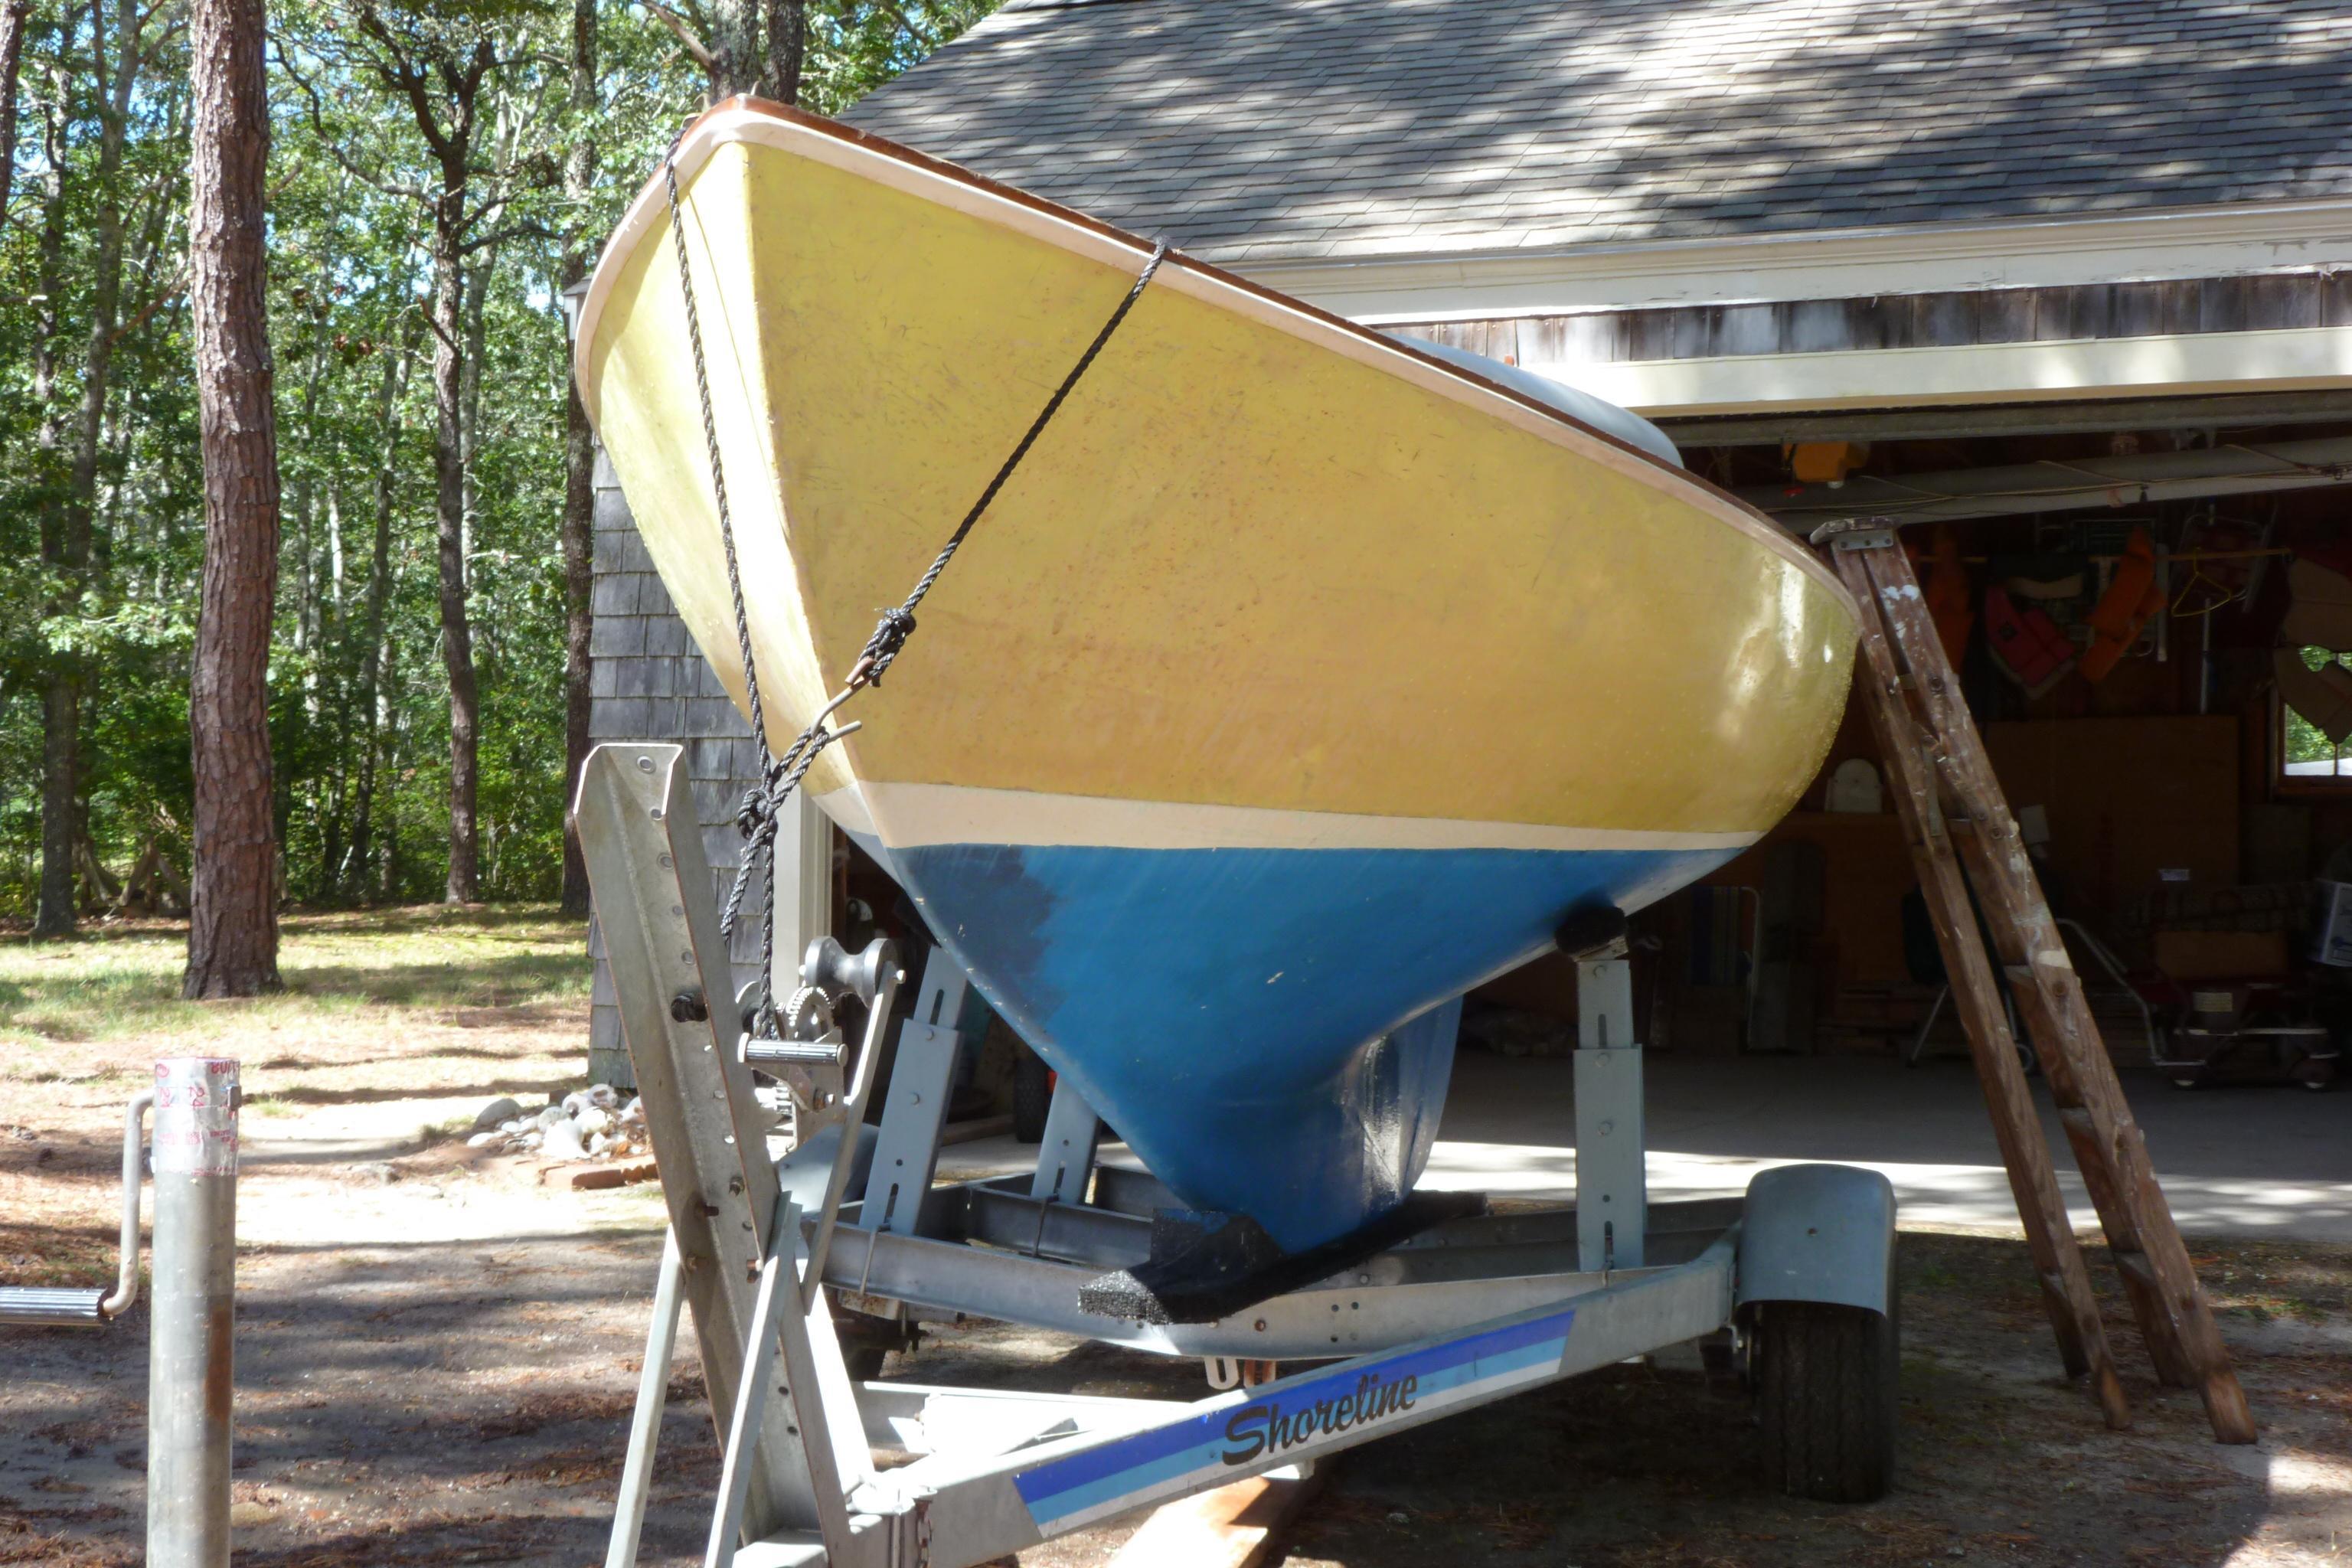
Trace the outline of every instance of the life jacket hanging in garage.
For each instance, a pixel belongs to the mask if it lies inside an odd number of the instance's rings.
[[[1960,556],[1957,536],[1948,525],[1937,524],[1927,552],[1911,549],[1916,572],[1921,567],[1922,593],[1948,658],[1957,668],[1963,661],[1975,617],[1968,574]]]
[[[2033,698],[2047,692],[2075,666],[2074,647],[2045,613],[2034,606],[2019,606],[2003,587],[1989,588],[1985,601],[1985,627],[1988,646],[1999,668]]]
[[[2134,528],[2108,585],[2086,618],[2095,637],[2078,664],[2084,679],[2095,683],[2104,679],[2137,642],[2145,622],[2165,608],[2165,595],[2157,581],[2157,562],[2154,542],[2145,529]]]

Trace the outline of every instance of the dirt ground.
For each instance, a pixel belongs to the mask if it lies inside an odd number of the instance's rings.
[[[0,944],[0,1281],[99,1282],[109,1270],[119,1107],[148,1059],[196,1046],[242,1058],[254,1108],[241,1185],[236,1437],[237,1562],[246,1568],[478,1563],[587,1566],[602,1560],[658,1246],[659,1200],[647,1187],[586,1194],[542,1183],[536,1161],[469,1152],[450,1131],[496,1094],[530,1099],[577,1086],[586,995],[573,928],[557,921],[418,914],[404,922],[326,918],[289,938],[289,999],[193,1016],[166,1002],[173,932],[155,930],[73,944]],[[2192,1395],[2155,1388],[2127,1317],[2109,1317],[2139,1421],[2114,1435],[2059,1371],[2021,1243],[2002,1236],[1904,1235],[1903,1465],[1894,1495],[1861,1509],[1790,1503],[1753,1479],[1756,1439],[1743,1404],[1710,1394],[1698,1376],[1630,1364],[1365,1447],[1344,1458],[1289,1536],[1289,1563],[1386,1568],[1486,1563],[1623,1568],[1792,1568],[1798,1564],[2310,1564],[2352,1560],[2352,1249],[2264,1241],[2194,1245],[2265,1436],[2258,1449],[2214,1446]],[[143,1310],[101,1334],[0,1329],[0,1564],[123,1565],[141,1560],[146,1322]],[[887,1376],[1177,1397],[1203,1392],[1195,1365],[975,1324],[890,1360]],[[690,1343],[680,1348],[643,1562],[697,1561],[718,1457]],[[1026,1568],[1098,1564],[1134,1526],[1129,1519],[1023,1554]]]

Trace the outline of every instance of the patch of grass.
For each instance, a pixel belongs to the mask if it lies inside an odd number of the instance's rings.
[[[2198,1243],[2194,1260],[2215,1310],[2260,1321],[2283,1319],[2312,1324],[2340,1321],[2352,1310],[2352,1247],[2242,1241],[2223,1245],[2208,1242]]]
[[[0,1044],[22,1047],[0,1058],[0,1078],[37,1078],[59,1070],[54,1046],[168,1036],[183,1050],[228,1037],[385,1021],[404,1011],[462,1015],[468,1011],[580,1005],[587,998],[591,970],[584,951],[584,924],[543,906],[491,910],[432,907],[286,916],[281,921],[281,994],[248,1001],[188,1003],[178,996],[185,955],[185,927],[178,922],[132,921],[64,941],[0,936]]]

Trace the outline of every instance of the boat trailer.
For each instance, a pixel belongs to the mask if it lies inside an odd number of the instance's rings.
[[[1181,1202],[1145,1173],[1096,1163],[1101,1124],[1065,1079],[1055,1091],[1034,1174],[934,1184],[968,980],[942,949],[932,950],[885,1090],[875,1069],[903,975],[887,940],[851,955],[827,938],[810,946],[799,980],[865,1016],[855,1051],[837,1023],[785,1041],[749,1040],[679,745],[611,742],[590,755],[576,800],[578,830],[670,1216],[606,1568],[634,1568],[680,1312],[691,1311],[723,1452],[705,1568],[970,1568],[1112,1516],[1286,1468],[1606,1365],[1697,1341],[1711,1370],[1741,1376],[1757,1399],[1769,1479],[1797,1495],[1858,1502],[1884,1492],[1892,1459],[1895,1366],[1893,1190],[1876,1172],[1828,1164],[1785,1166],[1756,1176],[1743,1199],[1649,1205],[1644,1192],[1641,1061],[1622,942],[1581,957],[1575,1087],[1578,1202],[1534,1212],[1455,1214],[1358,1256],[1317,1253],[1293,1287],[1191,1311],[1145,1292],[1105,1316],[1105,1278],[1133,1280],[1186,1231]],[[1216,1394],[1192,1404],[855,1381],[921,1321],[968,1314],[1206,1362]],[[755,1070],[784,1082],[794,1111],[796,1146],[774,1161]],[[1404,1027],[1453,1028],[1451,1004]]]

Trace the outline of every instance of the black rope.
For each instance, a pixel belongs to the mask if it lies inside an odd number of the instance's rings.
[[[858,727],[828,728],[829,716],[857,689],[878,684],[916,628],[915,611],[1140,297],[1168,253],[1167,243],[1160,241],[1124,297],[1067,373],[903,603],[885,610],[838,696],[777,756],[769,750],[745,600],[679,203],[673,149],[665,159],[665,180],[685,312],[751,721],[761,760],[761,781],[744,794],[735,820],[746,847],[722,912],[721,933],[731,941],[754,870],[772,868],[782,809],[822,751]],[[760,988],[749,1026],[754,1035],[772,1038],[780,1032],[773,997],[775,897],[772,873],[762,880]]]
[[[665,175],[674,242],[699,401],[699,410],[722,541],[751,725],[765,758],[766,749],[764,720],[738,563],[737,552],[697,307],[680,213],[673,151],[665,159]]]
[[[1129,289],[1053,393],[907,598],[898,605],[885,610],[851,674],[849,685],[877,685],[916,628],[915,609],[932,588],[962,542],[1018,468],[1075,387],[1139,299],[1166,257],[1168,246],[1164,239],[1157,243]]]

